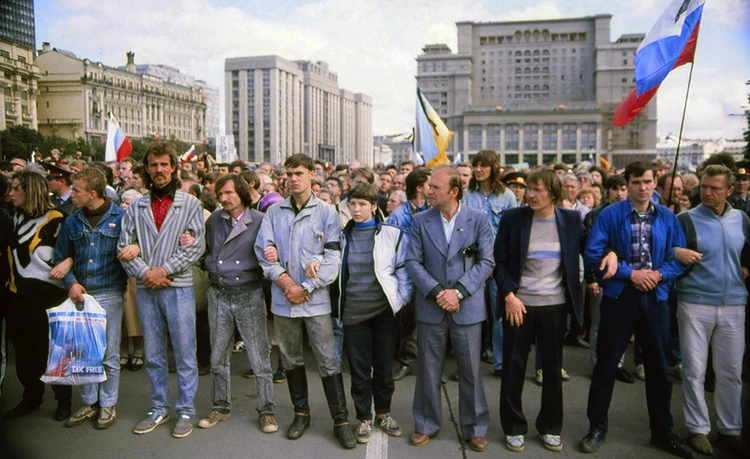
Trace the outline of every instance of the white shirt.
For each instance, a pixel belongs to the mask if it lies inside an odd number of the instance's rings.
[[[458,207],[455,213],[449,221],[446,220],[442,213],[440,213],[443,227],[447,243],[450,244],[451,242],[457,217],[461,209],[461,203],[460,201]]]

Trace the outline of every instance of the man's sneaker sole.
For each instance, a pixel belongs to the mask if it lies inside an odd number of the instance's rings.
[[[184,438],[188,436],[192,433],[193,429],[193,428],[192,424],[189,429],[183,432],[177,432],[177,428],[176,426],[174,431],[173,429],[172,436],[175,438]]]
[[[544,439],[543,435],[540,435],[540,439],[541,439],[546,449],[553,452],[558,452],[562,450],[563,446],[562,442],[561,441],[559,445],[554,445],[547,443]]]
[[[133,432],[138,435],[146,434],[152,432],[157,427],[169,421],[169,416],[165,416],[156,419],[154,424],[148,427],[144,427],[139,429],[137,425]]]

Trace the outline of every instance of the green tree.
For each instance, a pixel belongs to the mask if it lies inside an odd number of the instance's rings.
[[[1,132],[1,149],[4,160],[8,160],[18,157],[28,161],[32,152],[41,152],[45,151],[45,138],[37,131],[18,124]]]
[[[141,141],[137,140],[133,140],[131,143],[133,148],[129,156],[140,163],[145,155],[147,147],[147,144]]]

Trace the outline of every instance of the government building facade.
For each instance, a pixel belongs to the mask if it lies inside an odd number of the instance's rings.
[[[417,84],[432,106],[455,134],[449,147],[449,156],[462,152],[466,161],[481,149],[498,150],[504,164],[527,163],[530,167],[555,162],[574,163],[603,156],[618,167],[636,159],[654,158],[657,140],[656,98],[625,128],[614,127],[612,121],[615,110],[634,87],[634,55],[645,34],[625,34],[612,43],[610,36],[611,14],[577,18],[535,21],[501,22],[457,22],[458,48],[456,54],[445,44],[426,45],[417,59]]]

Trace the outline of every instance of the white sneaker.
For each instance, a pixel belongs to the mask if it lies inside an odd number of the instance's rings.
[[[364,420],[366,421],[361,421],[355,433],[357,443],[364,444],[368,443],[371,437],[371,421]]]
[[[506,440],[505,444],[506,448],[513,452],[522,452],[525,446],[524,435],[518,435],[516,436],[506,436]]]
[[[562,446],[561,437],[558,435],[553,435],[545,434],[540,436],[542,440],[546,449],[557,452],[562,450]]]
[[[643,381],[647,380],[646,379],[645,371],[643,363],[638,365],[636,365],[635,370],[635,374],[637,378]]]

